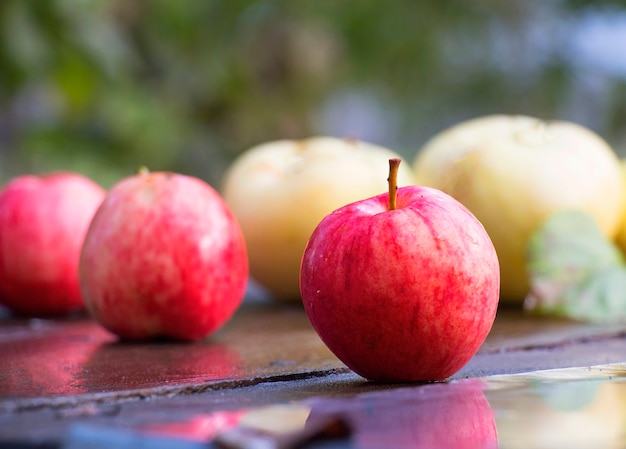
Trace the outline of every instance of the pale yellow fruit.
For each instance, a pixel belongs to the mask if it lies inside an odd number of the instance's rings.
[[[388,186],[389,158],[400,157],[397,153],[385,148],[357,140],[348,140],[329,137],[314,137],[304,140],[283,140],[270,142],[248,149],[234,161],[225,175],[222,194],[240,223],[248,249],[251,276],[277,298],[287,300],[300,300],[299,283],[299,269],[302,255],[307,241],[316,226],[327,214],[346,204],[387,192]],[[414,185],[411,163],[400,164],[398,186]]]
[[[618,157],[605,141],[595,133],[577,124],[561,121],[545,122],[535,118],[524,116],[493,115],[466,121],[450,128],[433,137],[416,155],[414,166],[417,183],[438,188],[450,194],[468,207],[483,224],[491,237],[498,254],[501,268],[501,296],[504,301],[521,302],[528,292],[528,282],[525,267],[525,256],[529,235],[551,214],[562,209],[575,209],[591,214],[606,237],[613,238],[617,232],[621,217],[624,192],[622,171]]]
[[[622,218],[620,224],[619,229],[616,236],[615,241],[618,246],[626,256],[626,207],[624,207]],[[623,171],[624,177],[624,199],[626,204],[626,160],[621,160],[621,166]]]

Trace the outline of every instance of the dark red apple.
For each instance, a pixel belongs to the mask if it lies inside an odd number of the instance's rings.
[[[243,236],[238,223],[223,200],[213,188],[200,179],[175,173],[155,172],[138,174],[127,178],[112,187],[90,226],[83,248],[80,265],[81,287],[88,310],[104,327],[124,339],[147,339],[155,337],[167,337],[178,340],[191,341],[206,337],[224,324],[239,306],[244,296],[248,274],[248,260]]]
[[[494,246],[482,225],[461,203],[439,190],[420,186],[396,187],[395,174],[399,160],[390,162],[389,194],[383,194],[344,206],[326,216],[315,229],[304,251],[300,275],[301,295],[306,312],[315,330],[333,353],[356,373],[370,380],[387,381],[430,381],[446,379],[464,366],[478,350],[492,327],[499,299],[499,266]]]
[[[95,212],[105,197],[106,191],[93,181],[79,174],[71,172],[56,172],[40,176],[24,175],[14,178],[5,185],[0,193],[0,302],[17,314],[39,316],[63,315],[83,307],[78,278],[78,264],[81,249],[86,232]]]

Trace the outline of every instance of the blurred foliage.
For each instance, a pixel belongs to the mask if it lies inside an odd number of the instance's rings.
[[[173,170],[198,176],[218,186],[228,164],[237,154],[255,144],[269,140],[331,134],[361,138],[390,147],[411,159],[423,142],[440,129],[461,120],[487,113],[519,113],[578,121],[603,135],[620,152],[626,145],[626,69],[612,65],[611,53],[599,63],[588,58],[589,50],[575,43],[590,41],[581,32],[588,16],[613,19],[625,16],[624,2],[533,0],[525,2],[450,2],[446,1],[384,2],[169,0],[42,0],[38,1],[2,0],[0,7],[0,181],[20,173],[64,169],[81,171],[107,186],[144,164],[154,170]]]

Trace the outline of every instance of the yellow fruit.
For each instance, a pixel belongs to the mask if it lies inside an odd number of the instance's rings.
[[[386,192],[390,158],[399,157],[397,153],[385,148],[361,141],[324,137],[315,137],[299,141],[291,140],[273,141],[251,148],[240,155],[231,165],[225,176],[222,193],[241,225],[248,249],[251,276],[277,299],[300,301],[299,280],[300,261],[307,241],[317,224],[330,212],[349,203]],[[398,175],[398,186],[404,186],[414,184],[411,163],[401,164]]]
[[[617,244],[626,256],[626,204],[624,205],[622,218],[615,240]],[[624,182],[623,186],[625,194],[624,196],[625,204],[626,202],[626,160],[621,160],[621,165],[624,176]]]
[[[616,235],[621,219],[624,199],[623,174],[618,157],[605,141],[595,133],[580,125],[563,121],[546,122],[526,116],[492,115],[463,122],[440,133],[427,142],[415,158],[414,167],[417,183],[438,188],[450,194],[468,207],[484,225],[496,248],[501,266],[501,299],[505,301],[521,303],[528,292],[528,282],[525,267],[525,253],[529,237],[539,224],[555,211],[566,209],[576,209],[590,214],[607,237],[612,238]]]

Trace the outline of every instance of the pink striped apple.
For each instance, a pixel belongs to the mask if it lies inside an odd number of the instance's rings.
[[[476,353],[491,329],[499,301],[499,264],[493,244],[484,228],[471,212],[451,196],[433,188],[418,186],[396,187],[395,173],[400,160],[390,160],[389,192],[344,206],[327,215],[314,230],[305,248],[300,268],[300,288],[305,310],[314,328],[331,351],[352,370],[367,379],[379,381],[432,381],[445,379],[460,370]]]
[[[79,257],[84,238],[91,220],[106,194],[105,189],[85,176],[72,172],[56,172],[43,175],[24,175],[16,177],[3,187],[0,197],[0,302],[17,314],[32,316],[59,316],[83,308],[78,276]]]
[[[247,255],[243,235],[237,222],[227,205],[213,188],[199,179],[175,173],[155,172],[138,174],[127,178],[112,187],[93,220],[85,240],[80,261],[80,280],[86,306],[95,319],[108,330],[124,339],[146,339],[164,337],[184,341],[192,341],[206,337],[224,324],[238,308],[244,296],[248,273]]]

